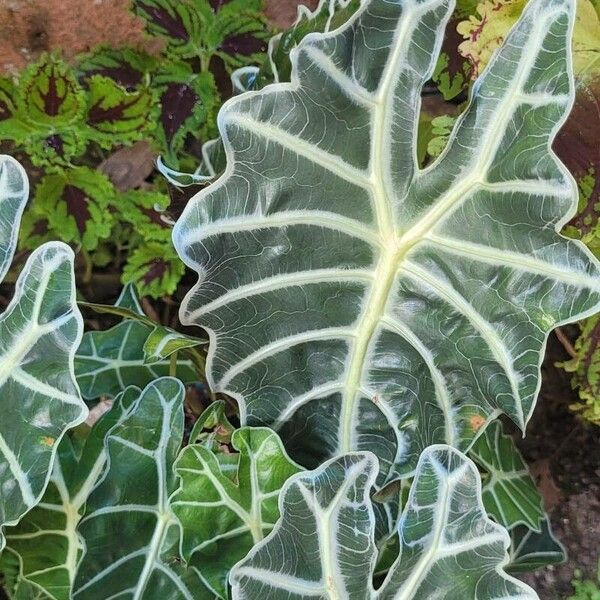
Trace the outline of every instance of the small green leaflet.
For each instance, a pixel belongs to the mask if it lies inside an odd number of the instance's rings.
[[[285,485],[280,496],[281,518],[267,539],[253,548],[245,559],[234,567],[230,577],[234,600],[342,599],[347,600],[405,600],[431,598],[462,600],[469,598],[532,600],[537,598],[535,591],[502,571],[508,560],[509,537],[506,530],[489,519],[482,502],[479,476],[475,465],[456,449],[440,445],[428,448],[420,458],[412,487],[398,526],[400,553],[380,588],[374,591],[372,580],[375,568],[374,516],[369,495],[377,475],[377,459],[370,453],[354,453],[330,460],[314,471],[293,476]]]
[[[518,525],[524,525],[538,533],[545,515],[542,504],[542,498],[526,465],[511,437],[503,433],[501,421],[493,421],[470,449],[469,456],[488,473],[483,478],[483,501],[487,511],[495,520],[509,530]]]
[[[142,320],[128,319],[105,331],[86,332],[75,358],[75,372],[84,397],[90,399],[105,395],[114,396],[131,384],[142,388],[154,379],[168,374],[170,366],[168,354],[161,354],[166,348],[160,344],[161,338],[155,343],[159,336],[155,332],[151,348],[146,348],[146,344],[156,330],[156,324],[150,325],[151,321],[144,314],[131,283],[125,287],[115,305],[123,315],[140,315]],[[182,359],[177,361],[177,376],[186,383],[199,380],[199,376],[191,359]],[[179,335],[169,330],[169,335]],[[176,343],[172,341],[170,348]]]
[[[514,574],[528,572],[550,565],[555,565],[564,562],[566,558],[566,552],[563,546],[554,536],[550,528],[549,519],[545,517],[541,525],[541,532],[536,532],[523,525],[518,526],[510,531],[511,544],[509,552],[510,562],[506,568],[508,572]]]
[[[56,600],[69,600],[82,547],[76,528],[91,490],[103,471],[106,459],[104,437],[111,428],[122,419],[141,392],[138,388],[130,387],[116,398],[111,409],[100,418],[89,432],[81,453],[77,452],[70,436],[65,436],[59,446],[52,474],[47,488],[40,502],[15,526],[6,530],[7,545],[0,561],[0,571],[4,572],[15,557],[19,565],[18,573],[15,577],[14,588],[28,584],[43,592],[44,596]]]
[[[54,242],[43,245],[30,255],[17,281],[13,298],[0,318],[0,398],[2,415],[0,429],[0,526],[16,524],[22,516],[36,504],[46,488],[58,445],[67,430],[85,420],[88,411],[80,396],[73,370],[74,353],[81,339],[83,323],[76,305],[73,266],[74,254],[66,244]],[[12,158],[1,156],[0,164],[0,273],[5,273],[13,255],[20,217],[27,198],[28,184],[24,171]],[[4,547],[5,540],[0,528],[0,548]]]
[[[217,400],[209,405],[202,413],[194,424],[189,439],[189,444],[199,444],[208,449],[217,452],[222,445],[230,444],[233,433],[235,429],[228,419],[225,412],[226,403],[221,400]]]
[[[149,600],[210,600],[214,598],[193,568],[184,568],[179,557],[179,527],[169,507],[169,497],[176,486],[173,466],[182,441],[184,420],[183,405],[185,391],[181,381],[166,377],[157,380],[146,387],[123,420],[112,429],[106,439],[108,459],[106,472],[88,499],[85,517],[81,520],[78,530],[84,541],[84,554],[79,566],[73,590],[73,600],[104,600],[118,597]]]
[[[224,473],[219,457],[202,445],[194,445],[186,447],[175,463],[175,470],[181,481],[180,487],[171,499],[171,506],[182,527],[182,546],[183,558],[188,561],[193,558],[193,563],[206,582],[220,598],[227,598],[227,579],[230,568],[245,556],[250,549],[270,532],[279,517],[278,500],[280,489],[288,478],[302,469],[289,459],[277,434],[266,428],[242,428],[233,433],[231,443],[237,451],[237,475],[234,482],[229,472]]]

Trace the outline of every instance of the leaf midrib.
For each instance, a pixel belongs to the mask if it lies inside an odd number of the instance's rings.
[[[369,298],[366,302],[367,308],[357,326],[353,353],[343,394],[339,447],[342,452],[349,452],[353,447],[353,421],[357,394],[359,389],[368,348],[378,325],[384,315],[389,295],[397,274],[410,251],[428,236],[458,202],[470,196],[475,188],[486,185],[485,176],[503,138],[500,134],[505,130],[517,104],[524,101],[523,89],[538,54],[524,51],[516,70],[518,74],[513,93],[507,92],[500,104],[497,118],[485,137],[477,160],[470,170],[470,175],[460,179],[458,184],[452,186],[405,233],[400,233],[394,223],[391,203],[382,183],[384,179],[380,166],[387,163],[382,157],[386,110],[386,102],[396,71],[395,67],[402,54],[403,45],[399,43],[392,60],[388,62],[389,69],[386,74],[375,107],[375,128],[373,137],[372,156],[373,173],[370,180],[373,187],[378,225],[383,249],[375,271],[374,282]],[[514,404],[519,423],[524,426],[525,422],[518,387],[509,370],[507,375],[515,400]],[[555,12],[534,25],[528,41],[530,47],[532,39],[538,39],[555,16]],[[502,348],[491,347],[492,352],[505,370],[511,365]],[[445,152],[426,170],[416,170],[415,180],[436,168],[444,157]],[[414,13],[404,21],[395,39],[403,40],[401,33],[405,31],[419,13]]]

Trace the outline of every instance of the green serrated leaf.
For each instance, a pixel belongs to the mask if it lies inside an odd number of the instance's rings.
[[[56,55],[44,54],[39,60],[27,67],[20,77],[19,109],[24,113],[31,122],[39,126],[46,126],[50,128],[72,125],[80,120],[85,108],[84,94],[71,69],[65,62]]]
[[[270,536],[251,550],[247,557],[233,568],[230,579],[235,600],[333,598],[353,600],[405,600],[437,597],[452,600],[474,598],[533,599],[538,597],[531,588],[504,573],[503,568],[507,561],[508,535],[504,529],[487,518],[481,498],[479,477],[475,465],[461,453],[446,446],[434,446],[423,453],[416,470],[415,480],[398,526],[400,553],[380,588],[375,592],[373,585],[376,555],[374,539],[374,517],[369,494],[377,475],[377,460],[371,453],[354,453],[330,460],[313,472],[295,475],[285,484],[280,497],[281,517]]]
[[[21,141],[35,166],[47,166],[55,164],[66,165],[85,148],[86,140],[81,128],[86,107],[85,92],[76,79],[72,68],[56,55],[43,54],[37,61],[29,65],[20,76],[18,88],[16,117],[29,132]]]
[[[443,115],[432,119],[431,126],[431,138],[428,143],[427,148],[427,152],[432,158],[436,158],[442,154],[450,138],[451,133],[456,121],[454,117]]]
[[[156,75],[156,82],[160,90],[160,114],[154,135],[164,152],[164,157],[168,164],[174,168],[178,166],[179,157],[188,136],[199,137],[214,135],[212,122],[220,104],[219,95],[213,75],[209,72],[196,73],[187,62],[174,62],[163,69]]]
[[[501,422],[496,420],[488,426],[469,451],[469,455],[485,472],[483,488],[483,501],[487,511],[495,520],[509,530],[518,525],[524,525],[538,533],[545,515],[542,504],[542,498],[537,489],[534,481],[512,438],[503,433]]]
[[[237,475],[233,482],[230,473],[222,473],[222,466],[217,455],[200,443],[185,448],[175,463],[175,470],[180,480],[180,486],[171,499],[171,507],[182,527],[182,550],[184,559],[196,566],[202,577],[220,598],[227,598],[227,579],[230,568],[245,556],[251,548],[269,533],[279,517],[278,501],[279,491],[287,479],[300,470],[287,456],[277,435],[267,428],[243,428],[234,432],[230,443],[237,452]]]
[[[434,69],[443,31],[454,4],[449,0],[428,0],[411,4],[370,0],[345,26],[330,35],[310,35],[292,55],[296,68],[292,81],[230,99],[218,115],[229,162],[225,176],[192,198],[175,227],[173,241],[183,261],[202,276],[182,305],[182,323],[202,326],[212,335],[206,371],[211,390],[233,396],[240,404],[243,424],[271,426],[280,432],[291,458],[308,467],[347,450],[370,449],[379,456],[384,481],[411,474],[422,449],[439,441],[467,450],[481,426],[503,412],[525,430],[539,390],[541,357],[549,332],[558,324],[587,316],[600,309],[600,265],[579,242],[565,239],[558,233],[574,209],[576,194],[570,174],[549,150],[559,125],[565,120],[573,98],[569,43],[575,8],[570,0],[532,0],[479,81],[441,156],[424,170],[418,167],[415,150],[421,91]]]
[[[111,79],[124,88],[131,91],[138,86],[146,84],[149,80],[151,73],[157,68],[160,58],[129,48],[121,48],[101,47],[96,49],[89,54],[80,56],[77,62],[77,70],[83,80],[87,80],[95,75],[100,75]]]
[[[123,271],[122,279],[123,283],[134,283],[141,295],[156,298],[172,295],[175,290],[185,271],[185,266],[179,259],[175,250],[169,242],[168,233],[164,242],[150,241],[144,241],[130,253],[127,263]]]
[[[182,441],[184,420],[183,405],[185,391],[181,382],[172,378],[161,378],[146,387],[125,418],[111,430],[106,439],[107,464],[106,473],[88,499],[85,516],[80,522],[78,530],[84,541],[84,553],[79,565],[72,596],[74,600],[101,600],[118,596],[162,600],[213,600],[214,594],[210,593],[194,569],[183,567],[179,557],[179,528],[169,508],[169,497],[175,487],[174,463]]]
[[[434,71],[432,77],[443,97],[447,101],[454,99],[465,89],[467,82],[464,73],[459,72],[455,73],[451,73],[448,68],[450,61],[448,54],[443,51],[439,57]]]

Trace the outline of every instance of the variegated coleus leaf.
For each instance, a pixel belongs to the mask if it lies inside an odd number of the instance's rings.
[[[187,562],[193,557],[193,563],[211,588],[221,598],[227,598],[227,580],[230,569],[270,532],[279,517],[278,500],[280,489],[289,477],[302,470],[286,456],[280,438],[267,428],[242,428],[233,433],[231,444],[237,452],[235,464],[221,463],[220,456],[201,444],[186,447],[175,463],[175,470],[180,480],[180,487],[171,498],[171,507],[182,526],[182,545],[183,557]],[[232,466],[234,470],[234,481],[230,472]]]
[[[0,318],[0,399],[2,414],[0,422],[0,527],[14,524],[38,502],[46,487],[58,445],[67,430],[86,419],[87,409],[80,396],[73,370],[74,353],[81,339],[83,325],[81,316],[76,305],[73,268],[73,252],[67,245],[57,242],[44,245],[31,254],[17,280],[13,298]],[[13,256],[20,217],[27,198],[28,184],[24,171],[12,158],[1,156],[0,161],[0,212],[2,224],[0,228],[0,271],[4,274]],[[0,528],[0,549],[6,541]]]
[[[111,430],[106,439],[107,465],[104,477],[99,482],[87,502],[86,513],[77,528],[83,540],[84,550],[73,589],[73,600],[104,600],[117,597],[150,600],[211,600],[215,597],[205,586],[195,569],[183,566],[179,555],[180,530],[169,505],[169,497],[176,487],[173,466],[182,441],[184,421],[183,404],[185,391],[181,381],[166,377],[157,380],[146,387],[125,418]]]
[[[79,452],[70,437],[65,436],[60,444],[49,484],[39,503],[14,527],[6,530],[7,545],[0,560],[0,572],[10,573],[10,563],[15,561],[19,568],[7,583],[9,590],[15,592],[21,588],[32,586],[46,597],[55,600],[69,600],[82,547],[80,538],[76,530],[91,490],[103,472],[106,460],[104,441],[106,435],[126,414],[142,391],[132,386],[116,397],[110,410],[99,419],[88,434],[83,448]]]
[[[445,24],[455,4],[450,0],[369,0],[345,26],[329,34],[308,36],[293,54],[292,83],[275,85],[234,98],[222,108],[218,121],[229,161],[224,176],[190,201],[174,230],[174,243],[183,260],[201,276],[182,306],[182,322],[204,326],[211,338],[206,374],[214,391],[229,394],[239,402],[243,424],[267,425],[280,431],[291,457],[307,467],[347,450],[374,450],[382,464],[381,479],[412,473],[421,450],[441,441],[465,450],[488,422],[504,411],[524,430],[533,410],[540,382],[539,367],[549,331],[558,324],[593,313],[600,307],[600,265],[582,245],[557,233],[575,209],[576,190],[571,176],[549,148],[572,104],[573,92],[570,46],[574,7],[570,0],[532,0],[479,81],[441,156],[425,169],[418,168],[416,150],[421,88],[433,71]]]
[[[509,530],[518,525],[523,525],[538,532],[545,517],[541,496],[529,471],[512,438],[503,433],[500,420],[489,425],[470,450],[469,455],[485,472],[483,476],[483,501],[487,511],[495,520]]]
[[[420,458],[412,487],[398,526],[400,552],[381,587],[374,589],[372,580],[375,567],[374,516],[369,495],[377,474],[377,461],[371,453],[354,453],[330,460],[315,471],[294,476],[284,486],[280,498],[281,518],[268,538],[253,548],[247,557],[235,566],[230,576],[234,600],[333,598],[352,600],[402,600],[429,598],[460,600],[467,598],[504,599],[532,599],[538,597],[529,587],[506,574],[502,569],[508,561],[509,534],[504,529],[487,518],[481,497],[481,486],[476,466],[458,451],[446,446],[435,446],[426,450]]]
[[[162,339],[156,332],[156,326],[145,316],[137,298],[133,285],[129,284],[123,290],[115,305],[119,309],[124,309],[123,315],[127,315],[131,312],[140,316],[142,320],[127,319],[106,331],[93,331],[85,333],[75,358],[75,372],[84,398],[93,399],[103,395],[114,396],[130,385],[144,387],[155,378],[169,374],[170,364],[169,354],[161,355]],[[177,376],[184,382],[198,381],[198,374],[192,360],[185,357],[177,361]],[[154,334],[152,345],[146,352],[146,343]],[[165,332],[170,335],[171,330]]]

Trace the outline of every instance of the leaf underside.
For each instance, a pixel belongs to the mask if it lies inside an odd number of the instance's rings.
[[[524,430],[534,406],[540,382],[540,364],[548,333],[555,325],[593,313],[600,304],[600,265],[582,245],[557,233],[575,209],[576,191],[571,177],[549,148],[571,106],[573,94],[569,44],[574,4],[568,0],[532,0],[474,88],[469,105],[457,122],[443,154],[425,170],[418,168],[416,145],[421,89],[434,69],[444,28],[455,3],[451,0],[370,0],[345,26],[332,33],[307,36],[293,55],[292,84],[279,84],[232,99],[221,110],[219,121],[229,164],[223,177],[192,199],[174,230],[174,243],[182,259],[199,273],[199,281],[182,306],[182,322],[204,326],[211,338],[206,374],[214,391],[229,394],[239,402],[243,423],[278,429],[292,458],[310,468],[328,457],[351,450],[372,450],[381,462],[383,480],[412,473],[423,448],[442,442],[465,450],[488,422],[504,411]]]

